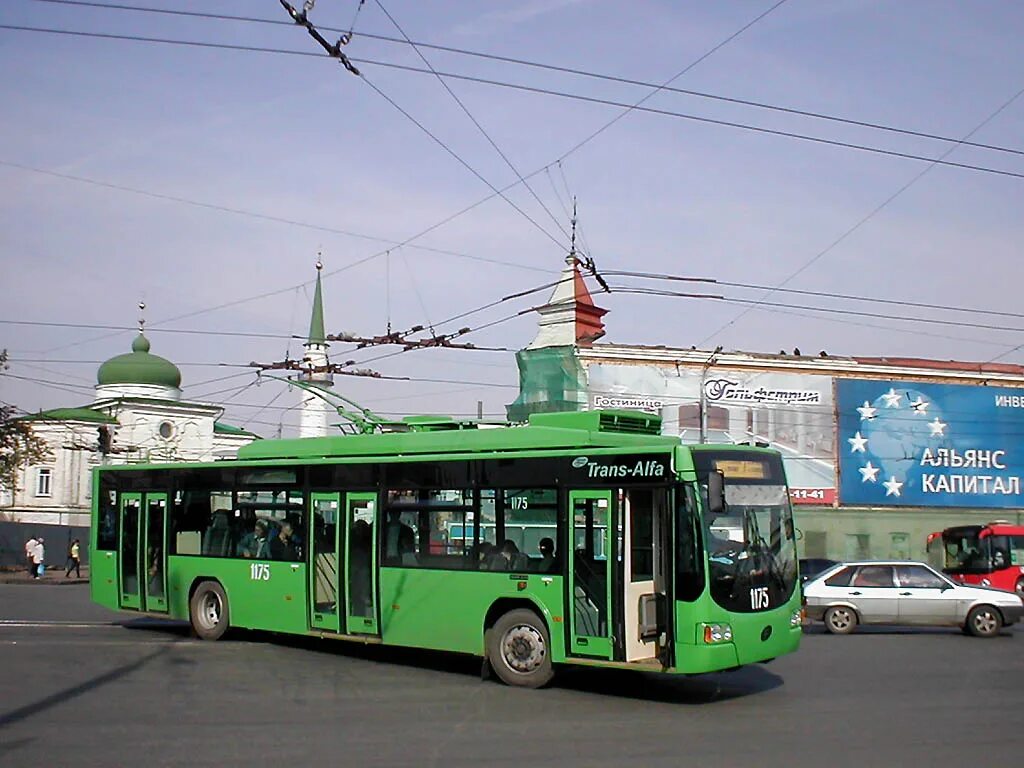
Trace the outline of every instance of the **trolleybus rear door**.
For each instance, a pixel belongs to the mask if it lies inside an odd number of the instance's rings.
[[[118,545],[119,557],[118,578],[120,598],[119,603],[122,608],[160,612],[167,612],[166,583],[166,565],[165,536],[167,497],[164,493],[122,493],[120,499],[120,533]]]
[[[341,631],[339,618],[341,614],[339,595],[341,552],[341,531],[342,527],[340,497],[339,493],[312,493],[311,498],[312,519],[308,540],[312,542],[310,549],[310,627],[335,632]]]
[[[120,531],[118,544],[119,560],[118,566],[119,602],[122,608],[141,610],[142,604],[139,580],[139,554],[140,522],[143,499],[141,493],[123,493],[120,497]]]
[[[141,543],[139,549],[140,553],[146,553],[141,563],[145,568],[143,575],[142,586],[143,609],[150,612],[166,613],[168,609],[167,598],[165,533],[167,512],[167,495],[163,493],[146,493],[143,498],[143,507],[145,511],[145,521],[139,532]]]
[[[377,537],[377,493],[347,493],[345,497],[346,513],[345,603],[346,607],[346,629],[349,634],[378,634],[377,609],[377,570],[375,541]]]
[[[611,659],[613,651],[612,637],[611,582],[614,566],[611,490],[569,491],[570,546],[568,554],[569,582],[571,653],[576,654]]]

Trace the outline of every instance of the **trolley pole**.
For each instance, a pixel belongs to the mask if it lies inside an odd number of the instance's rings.
[[[718,345],[711,353],[703,364],[700,382],[699,397],[699,441],[701,445],[707,442],[707,401],[705,388],[708,371],[717,360],[717,356],[722,350],[722,346]]]

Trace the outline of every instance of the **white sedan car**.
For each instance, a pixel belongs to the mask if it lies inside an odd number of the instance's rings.
[[[834,634],[848,634],[859,624],[882,624],[958,626],[975,637],[991,637],[999,634],[1001,629],[1018,621],[1024,613],[1022,598],[1015,593],[986,587],[964,585],[955,582],[923,563],[902,561],[873,561],[836,564],[803,585],[807,618],[824,622],[826,628]]]

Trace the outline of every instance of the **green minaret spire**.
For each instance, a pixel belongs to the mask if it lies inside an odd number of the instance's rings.
[[[317,273],[316,284],[310,326],[308,341],[309,344],[326,344],[324,324],[322,296],[321,273],[323,265],[319,257],[316,265]]]

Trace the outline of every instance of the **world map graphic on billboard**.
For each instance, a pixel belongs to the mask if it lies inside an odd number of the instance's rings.
[[[934,506],[978,508],[1014,508],[1024,505],[1020,475],[1024,474],[1024,389],[936,384],[921,382],[837,379],[836,390],[841,504],[865,506]]]

